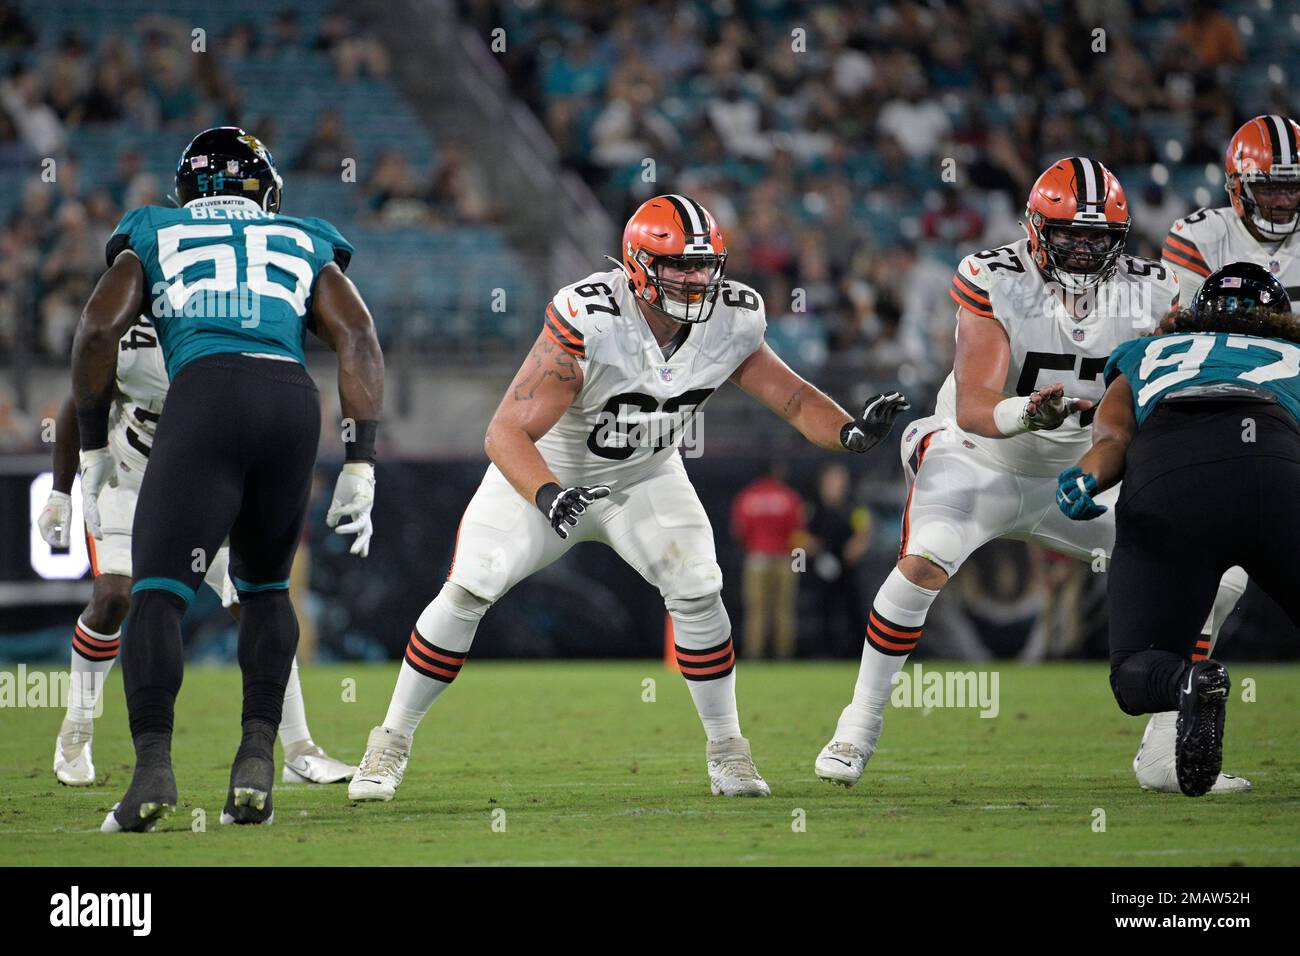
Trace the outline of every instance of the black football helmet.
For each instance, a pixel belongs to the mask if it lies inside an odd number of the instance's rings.
[[[178,164],[175,181],[176,195],[182,206],[195,199],[208,196],[233,195],[252,199],[268,212],[278,212],[281,204],[283,181],[276,168],[270,151],[258,138],[237,127],[216,127],[200,132],[186,147]]]
[[[1225,266],[1207,277],[1194,297],[1191,306],[1192,313],[1198,317],[1212,314],[1221,315],[1245,314],[1258,310],[1268,313],[1290,313],[1291,305],[1286,289],[1278,279],[1261,266],[1246,262],[1237,262]]]

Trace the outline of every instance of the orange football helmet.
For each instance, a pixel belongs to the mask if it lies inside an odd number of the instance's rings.
[[[645,201],[627,222],[623,237],[622,264],[634,295],[652,308],[679,322],[692,323],[707,321],[713,312],[722,284],[727,252],[725,241],[712,215],[698,202],[683,195],[664,195]],[[665,272],[682,274],[703,272],[707,275],[703,281],[666,277]]]
[[[1300,221],[1300,125],[1288,118],[1276,114],[1258,116],[1245,123],[1232,137],[1225,156],[1226,188],[1234,211],[1266,239],[1280,241],[1295,233]]]
[[[1131,217],[1124,190],[1114,175],[1101,163],[1085,157],[1072,157],[1058,161],[1042,173],[1031,189],[1026,208],[1026,226],[1031,256],[1043,275],[1069,292],[1080,293],[1099,285],[1113,274],[1131,225]]]

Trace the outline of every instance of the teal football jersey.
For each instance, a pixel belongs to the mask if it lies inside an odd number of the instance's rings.
[[[1189,390],[1201,396],[1229,398],[1262,390],[1269,392],[1300,422],[1300,345],[1286,340],[1237,334],[1205,332],[1144,337],[1123,343],[1111,355],[1104,370],[1107,385],[1120,374],[1124,374],[1133,392],[1137,422],[1140,427],[1163,397]]]
[[[247,198],[218,196],[196,200],[181,208],[143,207],[127,212],[107,245],[109,265],[126,247],[134,251],[143,264],[146,280],[146,309],[155,325],[169,377],[173,379],[186,364],[201,356],[234,352],[272,354],[304,363],[304,337],[310,323],[312,293],[316,276],[331,261],[345,269],[354,249],[330,223],[320,218],[303,218],[267,213]]]

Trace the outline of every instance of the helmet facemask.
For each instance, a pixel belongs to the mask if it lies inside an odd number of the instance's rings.
[[[1300,226],[1300,166],[1275,168],[1268,173],[1258,172],[1232,175],[1227,184],[1228,192],[1240,200],[1243,216],[1264,239],[1282,241],[1295,233]]]
[[[699,323],[707,321],[712,315],[722,284],[727,253],[697,253],[677,255],[654,255],[644,251],[637,257],[647,274],[647,287],[654,290],[654,297],[645,299],[649,306],[681,323]],[[665,272],[681,273],[686,272],[697,273],[707,270],[706,281],[691,281],[665,276]]]
[[[1035,212],[1030,216],[1040,235],[1040,245],[1044,258],[1042,268],[1047,277],[1061,286],[1066,292],[1078,294],[1098,287],[1114,273],[1119,255],[1124,251],[1129,223],[1085,223],[1047,220]]]

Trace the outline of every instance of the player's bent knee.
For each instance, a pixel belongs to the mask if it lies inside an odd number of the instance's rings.
[[[131,580],[128,576],[113,574],[102,574],[94,579],[92,594],[84,620],[87,626],[100,633],[110,633],[117,630],[128,614],[131,601]]]
[[[673,622],[675,643],[686,648],[711,648],[727,640],[731,633],[731,622],[722,601],[719,590],[706,595],[695,597],[677,597],[666,599],[665,603]]]
[[[906,555],[897,562],[898,570],[909,582],[919,587],[929,590],[941,590],[948,580],[949,575],[945,570],[929,559],[916,555]]]
[[[710,556],[701,556],[684,562],[680,569],[670,580],[660,580],[660,591],[666,603],[676,600],[700,598],[707,598],[721,591],[723,582],[721,570],[716,560]]]
[[[955,573],[962,560],[964,540],[960,532],[953,526],[943,521],[929,521],[912,528],[907,545],[907,557],[918,557],[941,570],[945,579]],[[921,586],[935,588],[930,583]],[[918,580],[913,583],[922,584]]]
[[[417,621],[416,628],[423,634],[433,633],[434,621],[439,610],[465,622],[477,624],[491,607],[493,602],[477,595],[460,585],[447,581],[435,598],[424,610]]]
[[[1125,687],[1144,686],[1146,679],[1146,667],[1141,659],[1135,661],[1135,654],[1112,659],[1109,677],[1112,692],[1121,711],[1130,716],[1139,716],[1148,712],[1135,701],[1126,700]]]

